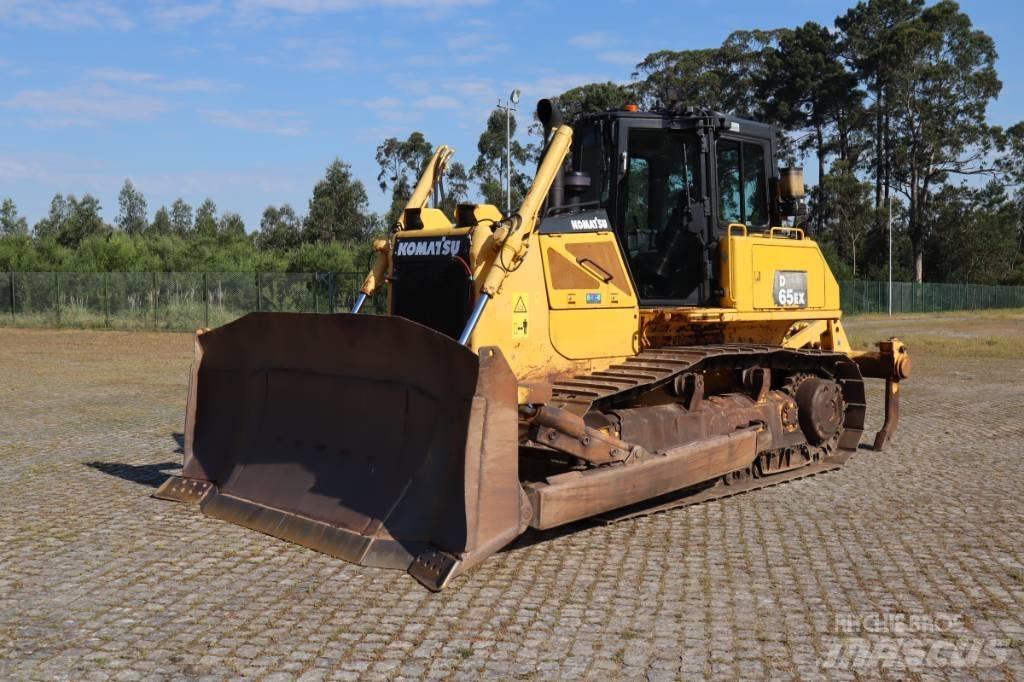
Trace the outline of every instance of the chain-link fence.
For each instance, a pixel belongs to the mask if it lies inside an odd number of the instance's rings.
[[[365,273],[63,273],[18,272],[0,274],[0,326],[44,326],[128,329],[191,330],[201,327],[216,327],[252,311],[342,312],[351,308]],[[384,298],[379,296],[367,303],[366,312],[383,312]]]
[[[364,273],[69,273],[19,272],[0,274],[0,326],[85,327],[127,329],[192,330],[201,327],[217,327],[252,311],[310,312],[319,313],[344,312],[352,306]],[[893,282],[892,289],[892,309],[894,313],[1024,307],[1024,287],[953,284]],[[889,284],[881,281],[849,281],[841,284],[842,307],[845,314],[884,313],[888,311]],[[380,294],[366,304],[365,312],[382,312],[386,301]]]
[[[1024,308],[1024,287],[969,284],[892,282],[892,313],[908,313],[1009,308]],[[889,283],[885,281],[870,281],[859,280],[841,283],[841,306],[845,314],[884,313],[889,312]]]

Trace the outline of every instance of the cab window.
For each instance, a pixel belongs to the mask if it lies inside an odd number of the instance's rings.
[[[573,166],[589,175],[591,184],[578,200],[584,204],[604,203],[608,197],[608,189],[604,141],[602,137],[603,131],[599,125],[588,125],[577,132],[579,142],[575,144]]]
[[[720,220],[727,223],[743,223],[749,225],[765,225],[768,221],[766,185],[767,181],[765,166],[765,150],[761,144],[728,140],[720,140],[717,144],[717,159]]]

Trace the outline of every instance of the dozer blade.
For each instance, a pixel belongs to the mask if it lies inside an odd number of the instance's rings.
[[[203,512],[361,565],[405,569],[433,591],[505,545],[525,530],[529,504],[518,481],[517,386],[515,377],[498,349],[486,347],[477,355],[446,336],[404,318],[380,316],[255,313],[212,331],[198,334],[188,401],[182,476],[169,479],[156,494],[160,498],[199,502]]]

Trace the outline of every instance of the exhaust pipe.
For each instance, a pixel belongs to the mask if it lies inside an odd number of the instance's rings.
[[[542,123],[545,143],[545,153],[550,144],[552,130],[557,129],[563,122],[563,117],[556,103],[550,99],[542,99],[538,101],[537,110],[538,119]],[[544,207],[545,211],[549,206],[561,206],[564,202],[564,185],[563,172],[558,172],[552,184],[548,199]]]

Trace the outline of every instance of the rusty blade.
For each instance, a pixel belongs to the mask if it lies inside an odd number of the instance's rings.
[[[422,555],[447,554],[445,574],[435,577],[441,584],[511,540],[520,532],[523,498],[517,475],[516,380],[497,349],[484,349],[480,357],[442,334],[399,317],[255,313],[198,337],[187,416],[183,478],[211,482],[217,487],[201,499],[204,512],[356,563],[407,569]]]

